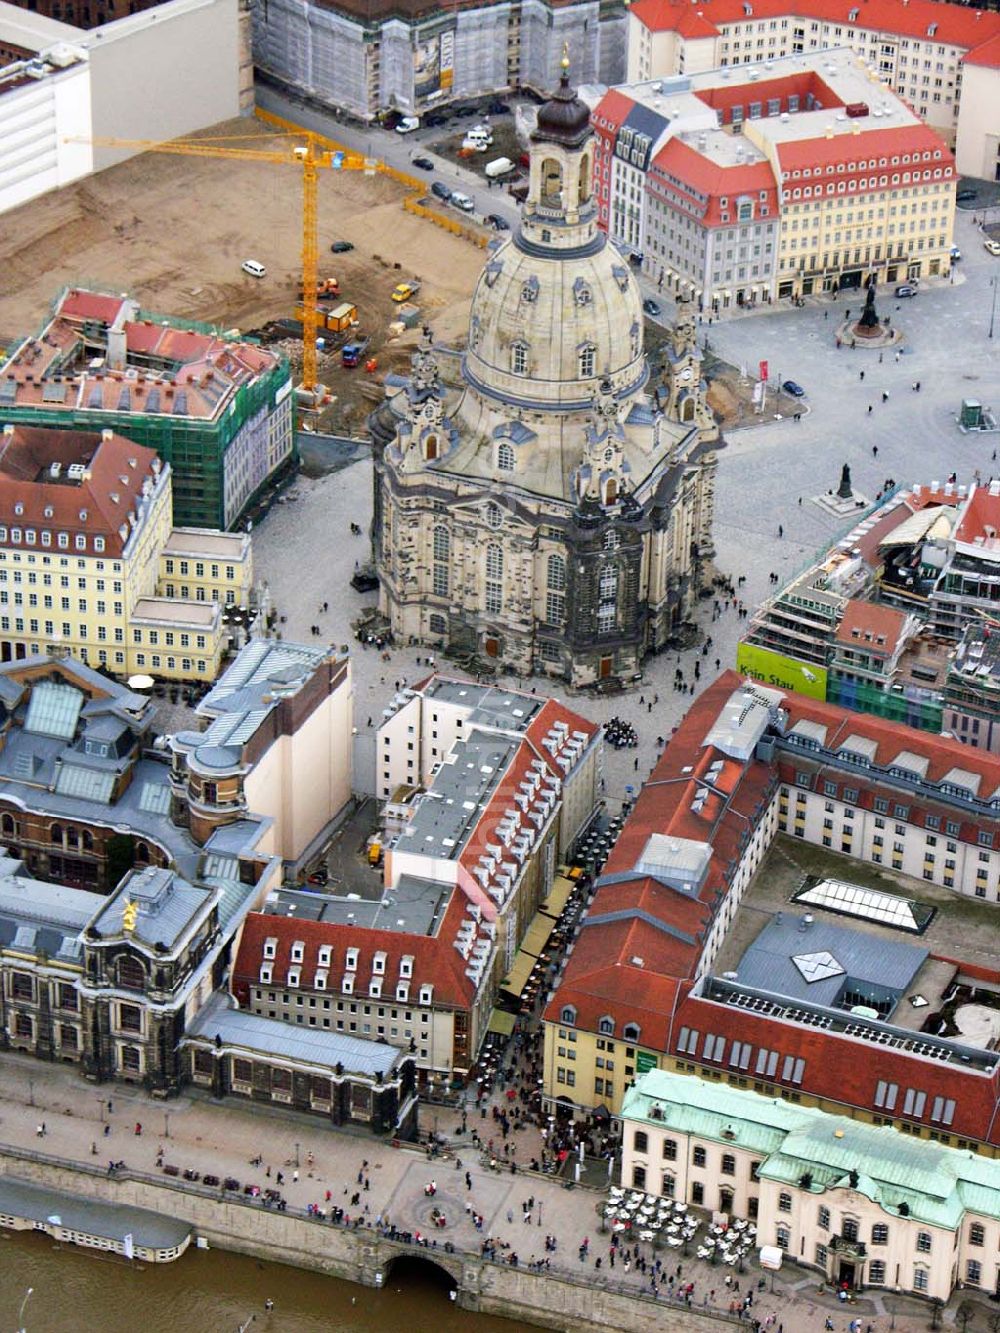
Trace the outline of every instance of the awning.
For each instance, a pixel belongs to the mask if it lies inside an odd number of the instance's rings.
[[[516,1020],[515,1015],[494,1007],[486,1031],[509,1037],[513,1031]]]
[[[554,880],[553,885],[546,899],[541,905],[541,911],[554,919],[559,917],[564,909],[575,887],[574,882],[563,876],[557,875]]]
[[[553,918],[540,911],[535,915],[530,924],[521,945],[521,952],[532,955],[536,958],[542,953],[555,926],[555,922]]]
[[[511,995],[519,998],[536,963],[536,958],[522,951],[517,954],[506,976],[500,983],[501,989]]]

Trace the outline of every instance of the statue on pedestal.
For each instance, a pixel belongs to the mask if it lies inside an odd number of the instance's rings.
[[[876,284],[873,278],[868,285],[865,307],[856,327],[859,331],[868,330],[881,331],[880,320],[875,307]]]
[[[846,462],[842,468],[841,479],[837,493],[837,497],[841,499],[849,500],[853,498],[853,489],[850,468]]]

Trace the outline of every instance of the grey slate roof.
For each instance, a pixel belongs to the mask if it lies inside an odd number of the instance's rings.
[[[236,1008],[225,994],[217,991],[201,1009],[191,1024],[182,1044],[189,1044],[193,1039],[214,1044],[218,1035],[223,1044],[238,1053],[283,1058],[298,1064],[310,1064],[332,1070],[340,1063],[346,1073],[374,1077],[377,1072],[391,1078],[405,1054],[392,1046],[321,1029],[301,1027],[261,1017]]]
[[[81,952],[80,933],[105,900],[99,895],[34,879],[21,873],[24,863],[6,856],[0,863],[0,947],[16,943],[18,948],[34,953],[46,952],[50,957],[76,963]]]
[[[180,1245],[190,1235],[192,1228],[188,1223],[140,1209],[69,1195],[4,1175],[0,1179],[0,1212],[44,1224],[49,1218],[58,1218],[63,1228],[110,1240],[121,1241],[130,1233],[137,1248],[170,1249]]]
[[[859,982],[881,996],[888,992],[897,998],[905,992],[928,955],[928,950],[907,942],[848,928],[823,920],[816,920],[804,930],[800,929],[799,917],[785,913],[768,923],[740,959],[736,971],[741,985],[823,1005],[834,1006],[849,980]],[[792,961],[796,957],[812,960],[828,953],[843,969],[831,975],[823,975],[830,970],[821,964],[815,969],[819,979],[809,982],[802,973],[813,971],[811,960],[799,967]]]
[[[98,913],[92,924],[104,935],[122,934],[124,910],[128,901],[139,905],[132,938],[151,946],[162,943],[172,948],[210,903],[213,895],[211,889],[192,885],[171,871],[151,866],[131,873]]]

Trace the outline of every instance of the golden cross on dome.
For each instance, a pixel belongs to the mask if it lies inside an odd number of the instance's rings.
[[[564,72],[568,72],[570,66],[569,47],[568,41],[563,44],[563,51],[561,63],[561,67]]]
[[[123,930],[130,933],[135,930],[139,908],[138,902],[133,900],[127,900],[123,910]]]

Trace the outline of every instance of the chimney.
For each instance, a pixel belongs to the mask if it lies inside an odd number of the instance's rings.
[[[123,371],[126,367],[126,333],[123,327],[109,327],[107,335],[107,366],[113,370]]]

